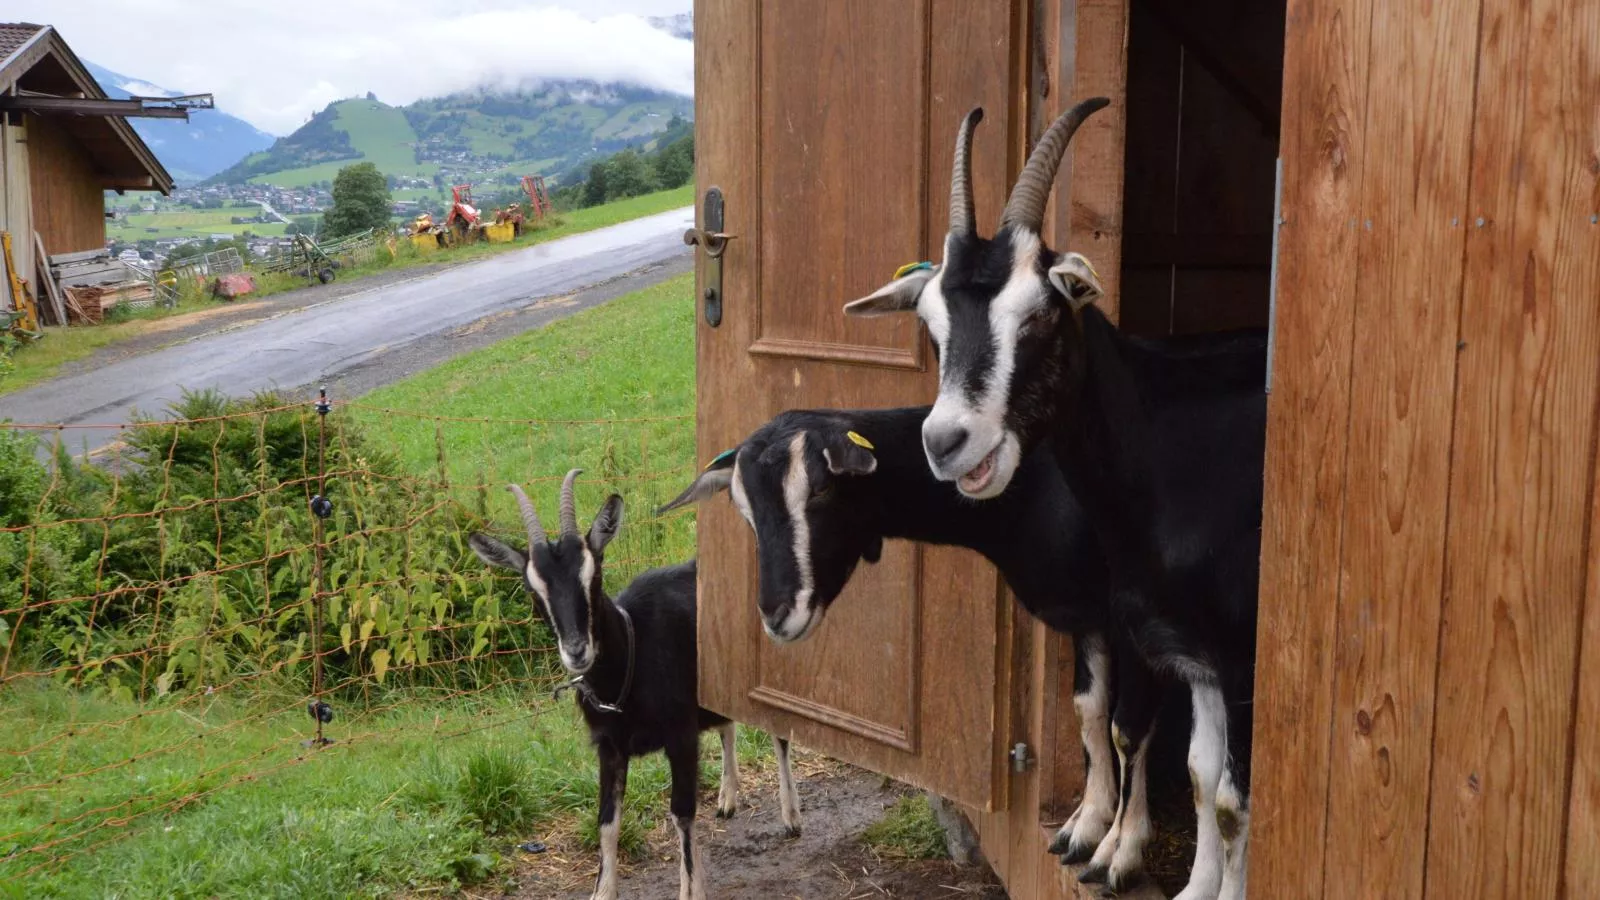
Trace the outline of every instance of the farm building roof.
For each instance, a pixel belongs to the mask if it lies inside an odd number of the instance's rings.
[[[0,94],[25,91],[57,96],[79,96],[91,99],[108,99],[106,93],[52,26],[27,23],[0,23]],[[104,115],[62,115],[56,120],[92,156],[103,176],[104,189],[158,190],[165,194],[173,190],[173,178],[124,118]]]

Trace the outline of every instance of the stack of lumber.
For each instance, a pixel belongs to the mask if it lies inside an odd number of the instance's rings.
[[[63,324],[96,324],[103,320],[105,311],[120,304],[143,306],[156,302],[154,287],[147,274],[111,256],[107,249],[91,251],[54,255],[49,258],[49,279],[53,281],[61,294],[66,320]]]
[[[156,300],[155,289],[151,282],[140,280],[132,280],[115,283],[74,286],[63,286],[62,291],[69,325],[98,324],[104,319],[105,312],[118,305],[143,306],[151,304]]]

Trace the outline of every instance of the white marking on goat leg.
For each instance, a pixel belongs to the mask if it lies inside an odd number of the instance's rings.
[[[1110,829],[1097,847],[1090,861],[1085,868],[1086,872],[1108,872],[1112,863],[1122,833],[1128,805],[1124,799],[1124,792],[1118,791],[1116,809]],[[1129,741],[1114,722],[1111,726],[1113,742],[1117,755],[1121,783],[1126,784],[1130,778],[1131,764],[1131,757],[1129,753]]]
[[[1175,900],[1214,900],[1218,897],[1224,875],[1224,848],[1217,815],[1218,791],[1227,766],[1227,713],[1221,689],[1214,682],[1202,681],[1191,685],[1194,722],[1188,757],[1189,770],[1194,790],[1197,821],[1196,852],[1188,884]]]
[[[599,831],[601,858],[601,866],[592,900],[617,900],[618,866],[618,844],[620,829],[621,812],[619,803],[615,809],[611,821],[601,825]]]
[[[1074,696],[1074,705],[1080,719],[1081,737],[1087,761],[1084,800],[1062,827],[1055,843],[1070,860],[1078,860],[1095,849],[1108,833],[1115,816],[1119,800],[1117,766],[1111,741],[1109,719],[1110,703],[1109,658],[1102,645],[1096,646],[1085,642],[1086,662],[1090,672],[1091,684],[1086,692]]]
[[[792,777],[789,741],[774,735],[773,739],[778,765],[780,804],[782,820],[790,836],[800,835],[800,803],[798,793]]]
[[[735,745],[736,727],[732,721],[720,727],[722,752],[722,773],[717,812],[719,817],[727,818],[733,816],[738,806],[739,778]]]
[[[1225,864],[1219,900],[1243,900],[1246,896],[1246,883],[1248,848],[1249,814],[1237,789],[1230,772],[1225,770],[1218,792],[1218,823],[1224,844]]]
[[[1149,750],[1154,731],[1153,727],[1148,730],[1135,751],[1128,769],[1130,780],[1129,797],[1118,842],[1111,863],[1107,885],[1114,891],[1129,887],[1143,872],[1143,850],[1153,835],[1153,829],[1149,813],[1147,769]]]
[[[701,862],[698,844],[694,839],[694,820],[693,816],[683,817],[674,816],[674,820],[678,834],[680,849],[680,900],[705,900],[704,870]]]

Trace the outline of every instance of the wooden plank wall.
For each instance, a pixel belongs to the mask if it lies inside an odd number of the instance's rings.
[[[1458,4],[1389,4],[1374,0],[1291,0],[1288,13],[1283,143],[1284,178],[1275,367],[1270,409],[1260,640],[1255,741],[1252,894],[1261,897],[1599,897],[1600,757],[1600,578],[1593,563],[1600,359],[1600,8],[1587,0],[1475,0]]]
[[[106,235],[102,181],[92,161],[72,137],[50,119],[28,115],[27,124],[33,226],[41,236],[50,255],[98,249],[105,245]],[[32,236],[26,238],[31,245]]]

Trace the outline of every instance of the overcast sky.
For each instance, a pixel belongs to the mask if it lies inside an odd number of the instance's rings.
[[[685,94],[693,92],[692,46],[646,25],[640,16],[689,12],[690,0],[314,0],[5,0],[0,18],[54,25],[80,57],[131,77],[175,90],[213,93],[220,108],[274,134],[287,134],[331,101],[372,91],[384,102],[396,105],[484,85],[512,86],[546,77],[622,81]]]

